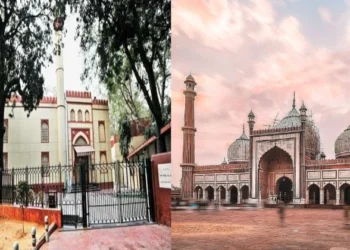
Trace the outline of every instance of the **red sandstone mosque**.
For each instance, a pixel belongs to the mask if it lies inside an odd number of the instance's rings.
[[[242,134],[228,148],[227,157],[228,161],[224,160],[223,164],[199,166],[195,164],[195,134],[196,130],[194,117],[195,111],[194,106],[196,94],[195,89],[196,83],[194,78],[190,74],[185,81],[185,111],[183,131],[183,150],[182,177],[181,195],[183,199],[206,200],[228,204],[253,203],[265,202],[273,204],[281,200],[287,203],[300,204],[331,204],[335,205],[350,204],[350,125],[335,141],[335,159],[327,160],[325,155],[320,149],[320,139],[318,130],[312,119],[306,114],[307,109],[303,102],[298,112],[295,105],[295,95],[293,101],[292,108],[283,119],[269,129],[261,130],[254,130],[255,116],[252,110],[248,114],[249,135],[245,133],[244,125]]]

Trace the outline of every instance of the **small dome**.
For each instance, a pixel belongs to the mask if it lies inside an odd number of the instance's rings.
[[[336,158],[345,158],[350,157],[350,126],[336,139],[335,144],[335,154]]]
[[[186,81],[190,81],[195,82],[195,81],[191,74],[188,76],[187,75]]]
[[[321,160],[322,159],[325,159],[326,157],[325,153],[322,151],[320,155]]]
[[[245,162],[249,161],[249,145],[250,141],[247,135],[245,134],[244,127],[243,128],[243,132],[241,136],[234,142],[230,145],[228,151],[227,155],[228,159],[228,163],[243,162]]]

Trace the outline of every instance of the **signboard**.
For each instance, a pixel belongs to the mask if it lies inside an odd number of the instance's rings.
[[[318,171],[316,172],[308,172],[307,174],[307,178],[310,179],[320,179],[320,172]]]
[[[324,180],[325,179],[329,178],[332,179],[336,178],[336,172],[335,170],[333,171],[324,171],[322,172]]]
[[[165,164],[159,164],[158,167],[159,183],[159,187],[162,188],[166,188],[171,189],[171,164],[169,163]]]
[[[340,170],[339,173],[339,178],[349,178],[350,176],[350,171],[348,170]]]

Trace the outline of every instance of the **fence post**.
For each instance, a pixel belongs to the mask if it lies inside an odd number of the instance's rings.
[[[46,242],[49,242],[49,235],[48,231],[49,227],[48,222],[48,216],[45,216],[44,221],[45,219],[45,231],[46,229],[45,236]]]
[[[15,242],[13,246],[13,250],[19,250],[19,246],[18,242]]]
[[[25,169],[25,175],[26,181],[29,185],[28,178],[28,166],[26,166]]]
[[[34,227],[32,227],[32,242],[33,250],[37,249],[36,248],[36,228]]]
[[[145,158],[144,163],[145,174],[146,190],[146,194],[147,206],[148,220],[150,223],[151,219],[150,202],[149,198],[150,198],[149,194],[149,190],[148,175],[147,170],[148,172],[147,166],[148,168],[148,162]]]
[[[41,189],[42,196],[41,203],[43,209],[44,207],[44,197],[45,199],[44,190],[44,166],[41,166]]]
[[[15,202],[15,192],[14,177],[14,168],[12,168],[11,185],[12,183],[11,187],[12,197],[12,204],[16,203]]]
[[[120,174],[121,164],[118,160],[116,163],[117,173],[118,180],[117,185],[117,197],[119,196],[118,203],[119,211],[120,223],[123,223],[122,206],[122,194],[121,185]],[[118,194],[119,192],[119,195]]]

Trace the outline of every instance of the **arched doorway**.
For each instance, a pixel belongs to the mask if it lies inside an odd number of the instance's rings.
[[[249,187],[246,185],[245,185],[241,188],[242,194],[242,202],[240,203],[244,203],[243,204],[248,202],[249,196]]]
[[[340,196],[341,204],[348,205],[350,205],[350,185],[347,183],[343,184],[340,188]]]
[[[205,191],[207,195],[207,199],[210,201],[212,201],[214,198],[214,188],[212,186],[208,186],[205,190]]]
[[[293,165],[291,157],[287,152],[276,146],[275,146],[269,150],[260,158],[259,165],[259,171],[258,175],[259,181],[259,190],[261,194],[261,200],[273,199],[275,197],[281,196],[280,191],[281,187],[283,190],[283,197],[289,202],[293,200],[292,185],[290,185],[293,181]],[[277,183],[282,175],[282,179],[288,177],[289,180],[285,179],[285,182]]]
[[[315,184],[311,184],[313,185],[310,185],[308,189],[309,195],[309,204],[320,204],[320,188]]]
[[[327,184],[324,188],[324,204],[334,204],[335,206],[336,202],[336,191],[335,187],[331,184]]]
[[[278,200],[288,203],[292,201],[293,199],[293,192],[292,190],[293,186],[292,182],[289,178],[284,176],[278,179],[276,184],[276,188]]]
[[[195,188],[195,195],[197,195],[193,198],[198,200],[200,199],[203,199],[203,191],[202,187],[198,186]]]
[[[226,199],[226,191],[225,187],[221,186],[219,186],[216,191],[217,191],[217,198],[216,196],[217,201],[219,201],[224,202]]]
[[[89,157],[88,155],[82,156],[78,156],[76,152],[74,150],[74,176],[73,176],[75,184],[80,186],[82,183],[82,178],[84,178],[86,182],[88,177],[87,175],[86,177],[86,173],[90,173],[87,171],[83,171],[83,168],[88,168],[89,161]],[[83,136],[78,136],[73,145],[74,147],[79,146],[84,146],[88,145],[88,144],[86,140]],[[91,180],[92,180],[91,176],[90,179]]]
[[[229,189],[230,193],[230,203],[235,204],[238,202],[238,191],[236,187],[235,186],[231,186]]]

